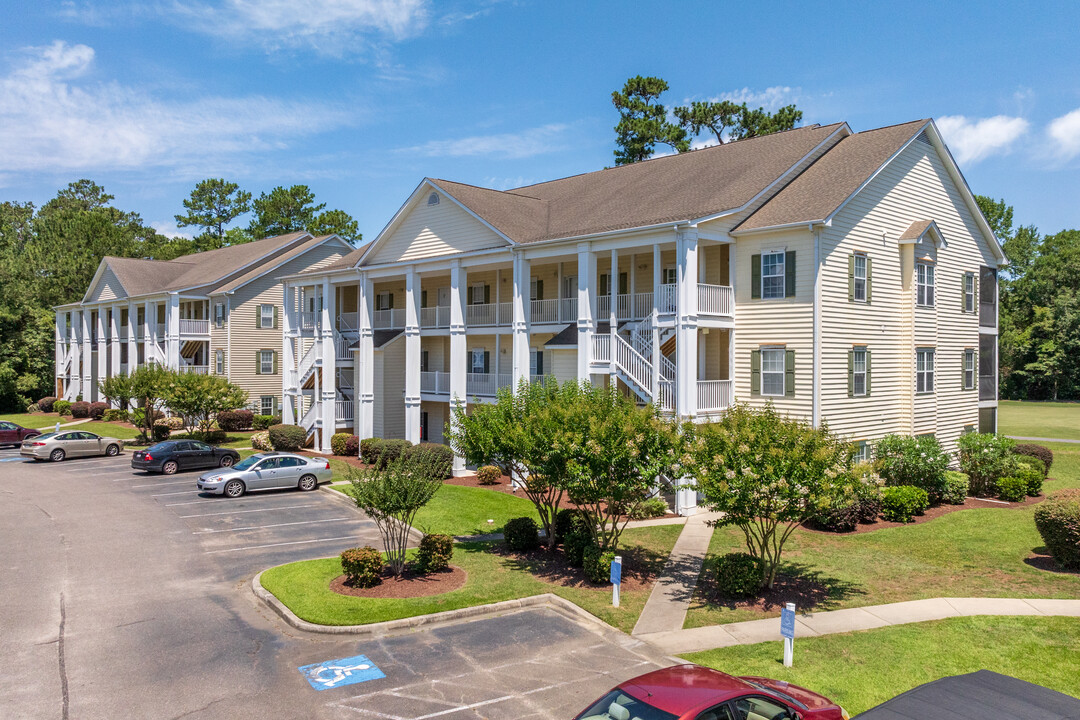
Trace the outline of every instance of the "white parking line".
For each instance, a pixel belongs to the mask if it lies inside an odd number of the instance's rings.
[[[216,554],[274,547],[335,541],[350,539],[355,539],[356,535],[338,537],[297,541],[233,548],[220,550],[206,551],[206,554]]]
[[[142,488],[168,486],[179,484],[190,484],[197,481],[194,479],[187,479],[185,480],[148,484],[132,486],[128,489],[138,489]]]
[[[300,521],[284,523],[271,524],[260,526],[250,526],[235,528],[229,528],[195,531],[191,533],[196,535],[229,532],[233,532],[289,526],[316,524],[351,519],[347,517],[338,517],[311,521]]]
[[[101,469],[97,470],[92,469],[81,471],[77,474],[84,477],[96,477],[116,474],[117,470],[115,469]],[[119,478],[123,480],[127,478]]]
[[[159,497],[177,495],[197,493],[201,493],[205,491],[199,490],[191,490],[187,491],[183,491],[166,493],[156,494],[151,495],[151,497]]]
[[[200,514],[177,516],[180,518],[188,518],[227,515],[246,513],[263,512],[308,507],[317,506],[313,503],[311,504],[306,504],[277,507],[229,511]],[[179,503],[182,504],[193,504],[191,503]]]
[[[186,502],[164,504],[164,507],[169,507],[187,505],[214,502],[216,498],[204,498],[199,500]]]

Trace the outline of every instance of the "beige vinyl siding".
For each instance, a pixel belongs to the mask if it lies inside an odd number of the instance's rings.
[[[118,279],[110,267],[106,267],[100,279],[89,295],[89,302],[106,301],[126,297],[127,295]]]
[[[428,352],[428,372],[449,372],[449,337],[444,335],[440,336],[435,336],[421,335],[421,352]]]
[[[216,369],[215,364],[215,352],[219,349],[224,351],[223,373],[227,378],[229,374],[229,345],[228,341],[229,321],[229,308],[228,301],[224,295],[210,297],[210,343],[209,347],[210,359],[210,373],[214,374]],[[224,306],[224,319],[221,328],[215,326],[215,305],[220,302]],[[257,401],[257,397],[249,398],[249,402]]]
[[[577,380],[577,354],[576,349],[547,349],[545,360],[550,363],[548,373],[555,376],[559,383]]]
[[[996,266],[994,257],[954,183],[933,148],[916,140],[901,153],[840,211],[829,228],[823,230],[822,323],[823,386],[822,413],[836,432],[871,441],[891,432],[912,433],[934,432],[949,452],[955,450],[955,441],[966,425],[978,423],[978,390],[962,391],[962,351],[979,346],[978,314],[962,313],[962,277],[965,272],[977,272],[980,265]],[[869,398],[847,398],[847,350],[854,344],[865,344],[872,352],[872,392]],[[855,250],[865,252],[873,261],[871,303],[865,304],[848,302],[847,257]],[[914,263],[922,257],[935,260],[935,308],[915,307]],[[915,346],[935,346],[935,393],[926,396],[915,394]],[[898,246],[897,239],[915,220],[934,219],[948,245],[936,250],[929,239],[917,246]]]
[[[405,215],[390,235],[381,241],[381,245],[367,262],[374,264],[424,258],[505,246],[506,242],[493,231],[460,207],[439,190],[440,203],[429,207],[426,200],[431,192],[425,192],[415,200],[413,206],[405,210]]]
[[[375,375],[374,436],[389,439],[400,439],[405,437],[405,409],[402,391],[405,384],[405,347],[404,334],[400,334],[383,347],[375,350]]]
[[[435,443],[444,443],[444,428],[447,418],[446,414],[449,404],[440,402],[426,402],[421,402],[421,412],[427,413],[428,417],[428,436],[424,441]]]

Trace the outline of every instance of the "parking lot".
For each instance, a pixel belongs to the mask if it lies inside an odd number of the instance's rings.
[[[665,662],[647,647],[543,608],[377,639],[303,633],[290,627],[253,597],[248,586],[254,573],[283,562],[334,555],[349,546],[380,543],[373,524],[334,491],[268,491],[233,500],[202,495],[193,488],[197,472],[166,476],[131,471],[129,457],[77,459],[58,463],[24,462],[14,450],[0,449],[0,539],[5,583],[0,584],[0,641],[9,661],[0,677],[0,698],[5,718],[238,717],[504,718],[570,717],[610,686]],[[357,683],[315,688],[299,668],[363,655],[382,676]]]

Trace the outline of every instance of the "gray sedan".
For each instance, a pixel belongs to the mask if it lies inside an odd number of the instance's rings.
[[[321,458],[312,458],[290,453],[260,453],[251,456],[229,468],[224,468],[203,474],[197,481],[198,490],[234,498],[242,496],[246,491],[286,488],[296,488],[307,491],[316,489],[319,483],[331,479],[332,473],[328,460]]]
[[[105,437],[86,431],[72,430],[58,433],[48,433],[24,440],[20,447],[20,455],[38,460],[48,459],[55,462],[61,461],[69,457],[98,456],[96,455],[117,456],[123,447],[123,441],[117,438]]]

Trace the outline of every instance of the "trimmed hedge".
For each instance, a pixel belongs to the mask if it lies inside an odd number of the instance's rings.
[[[998,495],[999,499],[1010,502],[1022,502],[1027,495],[1028,483],[1026,479],[1016,476],[1011,476],[1002,478],[997,481]]]
[[[1018,465],[1024,467],[1024,466],[1029,467],[1038,471],[1044,480],[1047,476],[1048,475],[1045,463],[1040,459],[1036,457],[1028,455],[1016,455],[1015,457]]]
[[[968,477],[965,473],[954,471],[948,471],[946,474],[946,487],[943,502],[954,505],[960,505],[964,504],[969,492],[969,481]]]
[[[161,442],[167,440],[170,436],[172,431],[167,424],[155,424],[152,428],[152,438],[154,442]]]
[[[587,577],[591,582],[599,584],[610,582],[611,566],[615,556],[614,551],[603,551],[595,544],[589,544],[583,551],[583,568]]]
[[[1013,449],[1013,453],[1017,455],[1033,457],[1043,461],[1047,474],[1050,470],[1053,463],[1054,455],[1052,450],[1044,446],[1036,444],[1017,444]]]
[[[715,579],[718,591],[721,596],[729,598],[743,598],[756,595],[761,591],[763,574],[760,559],[747,553],[729,553],[719,557],[715,563]]]
[[[53,410],[59,414],[57,415],[66,416],[71,412],[72,404],[70,401],[62,400],[56,400],[53,405]]]
[[[587,515],[583,510],[564,508],[557,511],[553,522],[556,543],[561,544],[565,538],[571,533],[576,518],[581,518],[580,522],[584,523],[587,522]]]
[[[70,409],[72,417],[77,419],[88,418],[90,410],[90,403],[83,401],[78,401],[71,404]]]
[[[539,530],[535,521],[530,517],[520,517],[509,520],[505,525],[503,532],[507,547],[512,551],[525,552],[536,549],[539,543]]]
[[[890,486],[883,489],[882,508],[882,515],[885,520],[904,523],[910,523],[915,515],[922,515],[929,506],[929,500],[927,492],[921,488],[910,486]]]
[[[281,415],[261,415],[254,415],[252,421],[252,427],[256,430],[267,430],[270,426],[281,423]]]
[[[120,409],[110,409],[105,410],[102,418],[104,421],[111,422],[128,422],[130,419],[130,415],[129,411]]]
[[[427,534],[421,539],[416,557],[416,566],[418,571],[425,574],[441,571],[447,569],[453,554],[453,539],[450,535],[442,534]]]
[[[335,455],[343,456],[348,454],[346,447],[349,438],[357,436],[346,433],[335,433],[331,438],[331,445],[332,453]]]
[[[250,410],[243,409],[239,410],[221,412],[216,415],[216,420],[221,430],[228,432],[233,432],[245,430],[253,427],[254,419],[254,413]]]
[[[634,506],[628,516],[634,520],[648,519],[662,517],[667,514],[669,509],[666,501],[663,498],[657,497],[647,499]]]
[[[109,408],[108,404],[104,402],[94,402],[89,405],[89,409],[88,413],[90,418],[94,420],[103,420],[104,414]]]
[[[359,455],[360,441],[358,435],[350,435],[345,444],[345,455],[356,457]]]
[[[813,520],[813,524],[822,529],[834,532],[850,532],[856,529],[861,517],[860,504],[857,499],[843,501],[819,513]]]
[[[1063,568],[1071,570],[1080,570],[1080,489],[1063,489],[1035,507],[1034,518],[1037,529],[1052,557]]]
[[[412,447],[412,442],[402,439],[384,439],[382,442],[378,459],[376,465],[378,469],[384,469],[391,463],[398,459],[404,453],[406,449]]]
[[[486,465],[479,468],[476,474],[479,485],[494,485],[498,483],[502,476],[501,469],[493,465]]]
[[[377,465],[381,452],[383,441],[381,438],[366,438],[360,441],[360,455],[363,462],[375,465]]]
[[[57,398],[50,396],[46,396],[37,401],[36,406],[37,404],[39,412],[49,413],[54,411],[54,406]]]
[[[451,477],[454,454],[452,449],[445,445],[437,443],[420,443],[403,449],[402,457],[413,460],[422,458],[423,462],[431,464],[435,468],[443,468],[444,479]]]
[[[304,445],[306,441],[306,432],[302,427],[295,425],[278,424],[270,427],[268,431],[270,443],[275,450],[290,452],[294,452],[300,450]]]
[[[381,583],[381,574],[383,566],[382,554],[373,547],[365,546],[365,547],[349,549],[342,552],[340,558],[343,573],[349,586],[367,588],[373,587]]]

